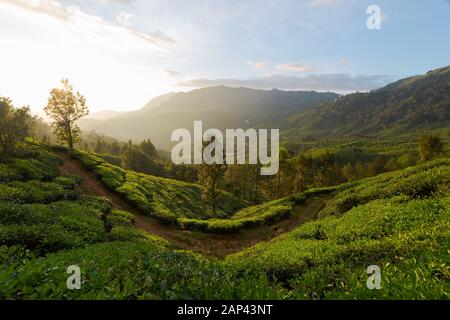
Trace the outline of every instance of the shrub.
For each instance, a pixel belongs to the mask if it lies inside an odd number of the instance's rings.
[[[87,207],[93,208],[103,213],[109,213],[113,210],[113,206],[112,202],[108,199],[104,197],[100,197],[87,195],[82,195],[78,198],[77,202]]]
[[[172,224],[176,223],[177,218],[206,219],[221,217],[228,217],[234,213],[237,209],[241,208],[242,204],[238,199],[229,193],[221,191],[219,197],[220,199],[216,216],[212,214],[202,200],[202,187],[198,185],[190,183],[138,173],[118,167],[106,162],[98,156],[80,151],[73,151],[70,155],[80,161],[84,166],[93,171],[108,188],[118,193],[132,205],[144,214],[158,219],[165,223]]]
[[[129,213],[125,211],[117,210],[112,210],[109,216],[108,217],[113,224],[114,225],[121,225],[132,226],[132,225],[134,221],[134,215]]]
[[[25,182],[17,181],[4,184],[0,184],[0,201],[13,201],[19,203],[48,203],[65,199],[75,199],[78,195],[75,191],[66,189],[60,183],[35,181],[33,180]]]
[[[22,179],[22,175],[15,169],[5,164],[1,164],[0,162],[0,182],[9,182],[14,180],[18,180]]]
[[[78,176],[74,175],[66,175],[62,176],[58,176],[52,181],[64,187],[64,189],[68,190],[72,190],[81,185],[82,183],[82,178]]]

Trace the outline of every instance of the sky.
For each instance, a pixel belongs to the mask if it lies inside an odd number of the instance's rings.
[[[264,89],[333,91],[343,93],[372,90],[398,79],[418,74],[450,64],[450,0],[202,0],[188,1],[180,0],[0,0],[0,95],[10,97],[16,106],[29,105],[34,112],[41,112],[46,103],[50,89],[59,86],[61,78],[67,78],[86,98],[91,112],[106,110],[129,111],[139,109],[151,99],[164,93],[191,90],[203,87],[221,85]],[[373,12],[366,12],[370,5],[379,6],[381,21],[380,29],[369,29],[366,22]]]

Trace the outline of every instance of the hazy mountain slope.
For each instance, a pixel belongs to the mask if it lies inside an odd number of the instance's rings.
[[[450,66],[431,71],[424,75],[400,80],[385,87],[368,93],[357,93],[339,97],[336,101],[323,103],[305,111],[298,112],[285,119],[272,124],[272,126],[281,128],[287,138],[293,140],[306,135],[321,136],[389,135],[393,135],[429,127],[445,127],[450,125]]]
[[[244,128],[250,126],[258,126],[258,123],[279,121],[295,111],[303,110],[316,103],[333,100],[339,96],[334,93],[328,93],[285,91],[274,90],[268,91],[243,88],[231,88],[220,86],[200,89],[185,93],[169,94],[155,98],[141,110],[121,115],[112,119],[100,121],[80,121],[81,128],[85,130],[95,130],[100,133],[123,140],[130,139],[141,140],[149,137],[157,147],[168,148],[172,145],[170,138],[172,131],[177,128],[192,128],[194,120],[203,120],[205,128]]]
[[[102,120],[106,120],[114,118],[123,114],[124,114],[124,112],[111,110],[103,110],[101,111],[92,113],[87,116],[86,119]]]

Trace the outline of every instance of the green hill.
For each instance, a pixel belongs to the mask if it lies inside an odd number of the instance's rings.
[[[304,111],[300,111],[269,125],[280,128],[286,140],[294,142],[300,138],[309,136],[320,137],[366,137],[370,136],[387,137],[394,137],[399,134],[417,132],[426,128],[448,128],[450,124],[450,66],[431,71],[424,75],[404,79],[391,84],[383,88],[366,93],[356,93],[342,96],[332,102],[326,102],[312,107]]]
[[[76,187],[80,182],[77,177],[58,175],[59,160],[43,145],[25,144],[17,158],[0,160],[0,299],[350,299],[448,299],[449,286],[448,251],[450,244],[450,160],[442,159],[339,186],[321,213],[321,219],[303,225],[268,242],[264,242],[221,260],[207,258],[191,252],[175,250],[169,242],[134,228],[130,214],[112,209],[111,203],[104,199],[80,194]],[[67,267],[76,264],[82,269],[82,285],[80,290],[67,290]],[[381,270],[381,290],[369,290],[366,286],[367,277],[366,268],[371,265],[378,265]],[[264,205],[257,208],[245,209],[235,217],[243,218],[267,211]],[[296,195],[297,202],[308,195]]]
[[[180,218],[202,219],[226,217],[231,215],[235,211],[243,206],[235,197],[225,191],[220,193],[216,215],[213,215],[202,199],[202,193],[203,187],[199,185],[165,178],[158,177],[123,169],[120,167],[113,165],[94,155],[83,151],[72,151],[71,156],[77,159],[88,169],[95,173],[107,188],[117,193],[138,209],[144,214],[161,220],[168,223],[174,223]]]
[[[450,160],[444,159],[340,186],[321,214],[322,219],[301,226],[294,231],[283,235],[267,243],[262,243],[227,258],[227,263],[234,268],[263,271],[291,288],[291,296],[300,299],[318,298],[323,299],[345,299],[349,298],[370,299],[374,298],[383,299],[399,298],[404,299],[448,299],[449,286],[448,259],[448,249],[450,245]],[[368,290],[366,286],[367,275],[366,270],[369,265],[377,265],[381,268],[382,290]]]
[[[242,229],[270,224],[290,215],[295,205],[302,204],[307,198],[317,195],[331,192],[333,188],[318,189],[266,203],[241,209],[246,204],[239,201],[229,193],[222,191],[218,199],[218,210],[215,216],[205,204],[202,198],[203,187],[199,185],[135,172],[113,165],[95,155],[82,151],[71,151],[70,155],[81,162],[87,169],[92,171],[105,186],[119,195],[140,211],[144,215],[158,219],[163,222],[172,224],[178,228],[211,233],[237,232]]]

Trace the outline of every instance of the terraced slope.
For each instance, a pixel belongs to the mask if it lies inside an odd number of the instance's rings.
[[[124,199],[142,214],[154,218],[182,229],[213,233],[224,233],[237,232],[243,229],[273,224],[291,215],[295,206],[302,205],[308,195],[326,194],[334,190],[333,188],[318,189],[304,195],[292,196],[258,206],[248,207],[240,211],[236,210],[243,206],[237,199],[227,192],[222,192],[218,200],[219,213],[214,216],[210,213],[201,198],[202,186],[153,176],[122,169],[86,152],[72,151],[70,155],[79,161],[86,169],[91,170],[106,187]]]
[[[231,252],[239,252],[220,260],[176,249],[170,242],[133,227],[134,215],[117,209],[110,200],[82,194],[95,182],[105,192],[110,192],[79,165],[91,180],[82,182],[72,175],[58,176],[58,167],[70,170],[41,145],[23,146],[22,154],[17,159],[2,159],[0,169],[0,299],[268,299],[447,299],[450,288],[449,262],[450,234],[450,159],[442,159],[338,187],[330,196],[316,196],[324,190],[312,190],[310,194],[296,195],[290,201],[304,201],[303,205],[295,205],[291,216],[276,223],[274,228],[262,226],[226,235],[213,235],[173,229],[191,240],[192,249],[201,243],[210,243],[224,236],[231,247],[243,241],[250,245],[259,243],[242,251],[237,245]],[[80,290],[66,290],[67,267],[76,264],[82,269],[82,285]],[[368,276],[366,270],[369,265],[378,265],[381,270],[381,290],[369,290],[366,286]],[[247,218],[265,212],[264,206],[236,213],[236,219]],[[279,236],[269,241],[262,236],[268,229]],[[319,210],[322,218],[312,222]]]
[[[201,253],[208,256],[221,257],[240,251],[262,241],[267,241],[282,233],[290,231],[301,224],[314,219],[325,204],[327,197],[311,195],[309,198],[297,196],[297,204],[293,205],[288,217],[272,222],[268,225],[263,223],[250,229],[233,229],[233,233],[204,233],[196,231],[189,231],[173,225],[169,225],[156,218],[146,216],[118,194],[106,188],[102,182],[96,179],[95,175],[82,166],[80,162],[64,153],[58,153],[58,157],[63,161],[59,168],[62,175],[74,175],[81,177],[82,181],[77,190],[83,194],[98,196],[106,198],[110,200],[114,208],[131,213],[134,217],[133,221],[135,226],[146,231],[150,234],[157,235],[167,240],[176,247]],[[248,207],[242,210],[253,214],[252,219],[257,219],[265,213],[259,210],[264,207],[270,207],[270,203],[263,206]],[[276,201],[294,203],[288,198]],[[325,190],[316,190],[317,194]],[[219,218],[211,221],[221,221]]]

